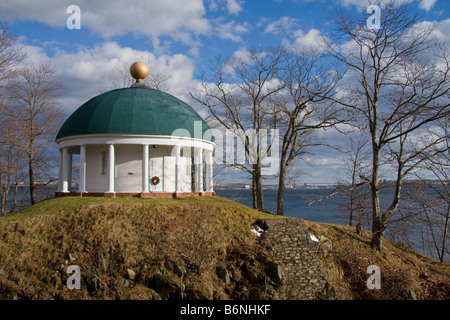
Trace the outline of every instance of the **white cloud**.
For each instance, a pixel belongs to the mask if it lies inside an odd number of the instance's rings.
[[[380,0],[376,1],[372,0],[337,0],[341,5],[346,6],[351,6],[351,5],[355,6],[361,11],[365,11],[368,6],[372,4],[376,4],[382,7],[387,4],[392,3],[392,0]],[[406,3],[410,3],[416,0],[395,0],[395,5],[400,5]],[[311,2],[315,0],[313,0],[300,0],[306,2]],[[421,0],[424,1],[428,1],[426,0]]]
[[[234,42],[243,42],[241,35],[248,32],[249,30],[248,23],[244,22],[243,24],[237,23],[237,22],[233,20],[225,23],[219,22],[218,22],[215,28],[215,30],[218,35],[221,39],[228,39]]]
[[[443,42],[450,46],[450,35],[448,31],[450,30],[450,19],[446,19],[436,23],[435,26],[436,27],[433,33],[433,35]]]
[[[344,5],[354,5],[359,6],[361,5],[366,7],[367,6],[371,4],[377,4],[381,6],[386,5],[384,4],[392,3],[392,0],[380,0],[376,2],[375,2],[372,0],[362,0],[364,1],[358,0],[338,0]],[[396,0],[395,3],[395,4],[399,5],[405,3],[410,3],[414,1],[415,0]]]
[[[234,52],[233,57],[234,58],[238,60],[245,60],[249,58],[250,56],[250,52],[246,47],[242,47],[240,48]]]
[[[437,1],[438,0],[422,0],[419,5],[419,8],[421,8],[427,11],[428,11],[434,6]]]
[[[320,30],[319,30],[312,28],[305,34],[303,31],[299,30],[295,41],[295,46],[298,47],[314,47],[320,44],[322,40],[322,36]]]
[[[319,49],[323,42],[323,37],[321,31],[317,29],[313,28],[309,30],[305,33],[300,27],[301,23],[299,19],[293,18],[288,16],[284,16],[277,20],[267,23],[267,24],[264,30],[264,33],[283,37],[281,41],[284,47],[291,49],[314,48]]]
[[[182,54],[164,55],[156,56],[152,53],[147,51],[140,51],[127,47],[121,47],[115,42],[104,42],[92,48],[85,48],[74,52],[58,51],[54,57],[49,59],[42,48],[35,46],[23,45],[31,61],[49,60],[56,71],[56,75],[66,87],[65,94],[60,100],[63,108],[70,112],[74,110],[87,100],[100,93],[111,89],[122,81],[117,67],[121,61],[129,61],[141,56],[150,62],[149,68],[161,74],[170,76],[166,83],[169,89],[166,91],[185,101],[189,98],[189,93],[196,85],[196,80],[193,80],[194,68],[194,61],[186,55]]]
[[[240,2],[236,0],[227,0],[227,9],[230,14],[232,14],[236,15],[240,12],[242,11],[242,6]]]
[[[219,7],[216,1],[214,0],[206,0],[206,3],[208,3],[208,10],[212,11],[216,11],[220,8]]]
[[[277,20],[272,22],[268,23],[264,31],[264,33],[269,33],[277,35],[281,33],[290,32],[291,32],[292,28],[300,26],[299,25],[299,20],[291,17],[285,16]]]
[[[320,30],[313,28],[306,33],[300,29],[294,32],[293,35],[294,41],[289,41],[291,40],[285,38],[282,42],[283,46],[289,49],[294,50],[312,49],[320,51],[324,50],[323,49],[323,36]]]
[[[163,35],[168,35],[177,40],[187,42],[191,39],[191,35],[207,34],[210,30],[210,24],[205,16],[206,12],[202,0],[192,0],[188,1],[180,0],[135,0],[131,1],[113,0],[77,0],[77,4],[81,10],[81,28],[87,28],[94,33],[106,38],[117,35],[123,35],[129,32],[151,37],[157,37]],[[73,4],[73,0],[42,0],[38,1],[20,0],[0,2],[0,19],[7,20],[21,19],[38,21],[56,27],[66,28],[66,21],[70,15],[66,13],[67,6]]]

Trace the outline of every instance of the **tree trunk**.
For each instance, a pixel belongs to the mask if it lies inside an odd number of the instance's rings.
[[[8,203],[9,194],[10,186],[10,172],[8,172],[8,177],[6,182],[5,185],[0,184],[1,202],[1,211],[0,215],[2,216],[6,216],[7,209]]]
[[[447,207],[447,210],[445,224],[443,229],[444,231],[443,235],[441,251],[439,257],[439,261],[442,263],[444,260],[444,256],[446,249],[447,232],[449,225],[450,207],[450,203]]]
[[[352,226],[353,224],[353,219],[355,207],[355,196],[356,180],[357,168],[356,163],[358,159],[356,154],[356,156],[353,165],[351,186],[350,197],[349,219],[349,226]]]
[[[12,207],[10,209],[9,213],[12,213],[16,210],[17,206],[17,199],[18,193],[19,181],[17,180],[15,181],[14,190],[14,195]]]
[[[350,195],[350,200],[349,217],[349,226],[351,226],[353,225],[353,221],[354,205],[354,190],[352,189]],[[353,182],[352,184],[352,188],[355,188],[354,187]]]
[[[277,215],[279,215],[283,216],[284,214],[284,196],[285,186],[286,168],[283,155],[282,154],[282,158],[280,162],[280,170],[278,187],[277,200]]]
[[[35,187],[34,174],[34,166],[33,162],[30,157],[29,162],[29,187],[30,197],[31,203],[32,205],[36,203]]]
[[[382,225],[380,217],[380,208],[379,185],[379,160],[380,152],[378,148],[374,147],[373,155],[372,170],[371,192],[372,204],[372,231],[371,248],[378,251],[381,251],[381,242],[384,232],[382,229]]]
[[[3,187],[0,182],[0,217],[4,216],[6,211],[5,201],[3,194],[4,194],[3,189]]]
[[[372,236],[370,245],[372,249],[377,251],[381,252],[381,246],[382,240],[384,236],[384,230],[380,227],[379,226],[377,231],[374,231],[372,228]]]
[[[256,203],[257,207],[255,207],[259,210],[264,210],[263,191],[262,185],[261,166],[258,158],[258,160],[256,166],[255,177],[256,197],[257,195]]]
[[[256,183],[256,179],[254,173],[252,176],[252,205],[253,209],[257,209],[257,198]]]

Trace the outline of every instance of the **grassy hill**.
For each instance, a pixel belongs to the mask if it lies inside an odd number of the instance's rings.
[[[264,275],[264,265],[272,260],[269,249],[250,231],[257,219],[273,219],[278,217],[253,210],[230,200],[215,196],[180,199],[143,199],[77,198],[59,198],[47,200],[0,219],[0,299],[232,299],[271,298],[266,291],[268,281]],[[450,263],[441,264],[385,240],[385,251],[381,254],[370,251],[366,233],[359,237],[348,227],[307,222],[308,227],[316,236],[325,235],[332,243],[321,257],[324,269],[339,299],[378,298],[400,299],[405,298],[449,298],[450,278]],[[367,262],[380,265],[383,279],[389,276],[399,289],[368,294],[365,285]],[[68,265],[79,265],[81,272],[82,290],[69,290],[66,285]]]
[[[353,299],[412,300],[418,299],[423,300],[430,299],[435,300],[450,299],[450,262],[440,263],[411,249],[387,240],[383,240],[381,253],[370,249],[371,232],[363,229],[361,235],[356,234],[354,227],[305,221],[310,232],[318,237],[323,236],[330,240],[329,246],[326,242],[322,245],[325,252],[321,257],[321,263],[327,275],[328,282],[335,288],[337,299]],[[367,290],[367,279],[371,276],[366,272],[369,265],[375,265],[380,268],[381,290]]]

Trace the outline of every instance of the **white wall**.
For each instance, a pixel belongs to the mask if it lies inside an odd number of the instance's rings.
[[[139,145],[115,145],[115,192],[142,192],[142,161],[143,147]]]
[[[176,161],[175,157],[164,157],[163,170],[164,177],[163,184],[163,191],[166,192],[174,192],[176,191],[175,170],[175,165]]]
[[[126,192],[137,193],[142,192],[142,159],[143,149],[142,145],[123,145],[115,144],[115,192]],[[154,148],[150,144],[149,151],[149,192],[175,192],[175,157],[171,156],[172,147],[160,147]],[[108,145],[88,145],[86,148],[86,192],[108,192]],[[191,192],[191,158],[180,157],[180,179],[182,192]],[[157,175],[160,179],[160,183],[155,186],[151,183],[151,178]],[[102,175],[103,152],[105,152],[104,171]]]
[[[108,189],[108,148],[107,146],[88,145],[86,148],[86,192],[106,192]],[[102,152],[106,152],[106,170],[102,173]]]
[[[181,191],[184,192],[191,192],[191,186],[192,188],[191,181],[191,158],[181,157],[179,167],[180,173]]]
[[[164,179],[163,164],[163,157],[152,157],[154,158],[150,158],[149,165],[150,166],[149,173],[149,191],[152,192],[163,192]],[[159,177],[160,181],[158,185],[153,185],[151,181],[154,176]]]

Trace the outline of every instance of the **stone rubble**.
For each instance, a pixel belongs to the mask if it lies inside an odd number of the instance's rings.
[[[281,267],[282,279],[280,287],[276,291],[275,299],[304,300],[331,299],[336,299],[334,288],[327,282],[325,273],[320,266],[319,255],[323,254],[320,243],[314,242],[311,238],[306,226],[303,220],[291,218],[290,219],[270,220],[265,221],[268,228],[265,233],[263,240],[270,249],[272,257],[275,263]],[[327,246],[332,245],[327,242]]]

